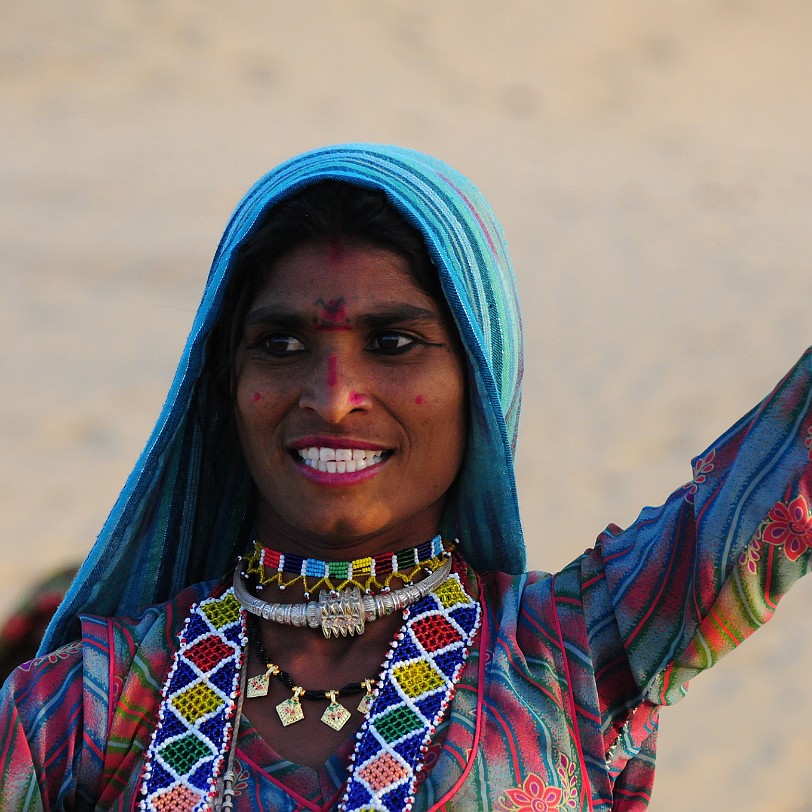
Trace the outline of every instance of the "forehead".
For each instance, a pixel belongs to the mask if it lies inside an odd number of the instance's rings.
[[[366,302],[419,300],[423,305],[434,301],[413,279],[407,260],[397,253],[366,244],[337,239],[298,246],[273,262],[254,300],[254,305],[285,302],[305,307],[327,300],[343,299],[346,304],[360,305]]]

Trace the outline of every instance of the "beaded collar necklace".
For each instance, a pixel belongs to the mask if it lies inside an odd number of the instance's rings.
[[[307,598],[311,591],[321,588],[336,591],[353,586],[364,592],[388,589],[393,579],[397,578],[408,584],[421,568],[436,559],[440,559],[452,551],[455,544],[445,544],[439,534],[433,539],[402,551],[347,561],[328,562],[323,560],[282,553],[263,546],[255,540],[253,553],[244,559],[244,572],[256,579],[259,592],[265,586],[275,584],[282,590],[301,581]]]

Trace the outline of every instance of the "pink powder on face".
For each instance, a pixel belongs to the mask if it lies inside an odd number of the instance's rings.
[[[415,399],[415,404],[419,405],[424,404],[425,400],[423,395],[417,395]]]
[[[252,399],[254,403],[258,403],[262,398],[262,394],[259,392],[254,392],[252,398]]]
[[[350,391],[349,398],[350,402],[354,405],[359,405],[363,403],[365,399],[364,396],[354,391]]]
[[[336,385],[338,381],[337,360],[336,355],[331,355],[328,360],[327,381],[331,387]]]

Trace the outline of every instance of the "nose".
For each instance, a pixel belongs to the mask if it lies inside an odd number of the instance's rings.
[[[349,413],[369,410],[371,403],[370,398],[365,392],[366,388],[357,371],[345,357],[341,357],[336,353],[331,353],[318,363],[313,365],[301,394],[299,404],[301,408],[316,411],[328,424],[339,424]]]

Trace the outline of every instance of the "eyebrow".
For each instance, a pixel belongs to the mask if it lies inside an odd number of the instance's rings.
[[[437,322],[442,321],[442,316],[436,311],[405,303],[389,307],[384,307],[371,312],[361,314],[353,321],[360,327],[385,327],[394,324],[425,322]],[[246,327],[264,324],[270,324],[289,329],[301,329],[312,324],[312,317],[303,315],[300,311],[287,311],[278,309],[272,306],[266,306],[249,312],[244,323]]]

